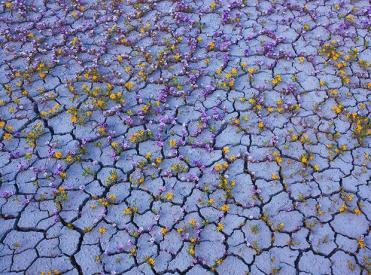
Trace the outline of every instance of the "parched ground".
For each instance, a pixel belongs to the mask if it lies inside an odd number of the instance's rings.
[[[371,192],[370,187],[370,98],[371,92],[370,6],[367,0],[305,0],[172,1],[160,0],[73,0],[2,0],[0,8],[0,274],[7,274],[285,274],[371,274],[370,247]]]

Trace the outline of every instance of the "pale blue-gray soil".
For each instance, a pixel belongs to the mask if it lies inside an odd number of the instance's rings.
[[[0,7],[0,274],[285,274],[370,274],[370,110],[370,6],[367,0],[324,1],[282,0],[191,1],[137,0],[108,1],[74,0],[2,0]]]

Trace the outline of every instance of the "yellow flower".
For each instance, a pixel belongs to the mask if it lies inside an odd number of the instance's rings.
[[[258,124],[258,128],[261,129],[265,128],[264,127],[264,124],[261,120]]]
[[[353,213],[356,215],[360,215],[361,213],[360,209],[359,208],[355,208],[357,209],[354,209]]]
[[[109,97],[111,100],[115,100],[116,98],[116,94],[115,93],[111,93],[109,96]]]
[[[281,163],[283,159],[282,158],[279,154],[279,152],[274,152],[273,155],[274,158],[277,163],[280,164]]]
[[[32,155],[32,153],[26,153],[25,156],[26,159],[31,159]]]
[[[230,80],[228,83],[228,86],[231,88],[233,88],[235,84],[235,81],[234,80]]]
[[[102,100],[97,100],[96,102],[96,106],[100,108],[104,108],[105,104],[106,103]]]
[[[157,157],[155,160],[155,161],[157,165],[161,164],[162,160],[162,157]]]
[[[303,134],[301,138],[300,139],[301,143],[303,143],[303,144],[309,140],[309,138],[308,134]]]
[[[222,163],[218,163],[214,165],[214,170],[217,172],[219,172],[223,170],[223,164]]]
[[[272,81],[271,81],[273,85],[275,85],[279,84],[282,80],[281,74],[280,76],[279,74],[275,76]]]
[[[125,68],[125,72],[128,73],[130,73],[132,69],[130,66],[126,66]]]
[[[238,118],[234,118],[236,119],[233,119],[232,124],[237,126],[240,125],[240,120]]]
[[[213,50],[215,47],[215,43],[216,42],[212,41],[208,43],[208,48],[209,50]]]
[[[247,69],[248,73],[251,75],[255,73],[256,71],[256,69],[252,67],[251,67]]]
[[[71,40],[71,44],[74,46],[78,41],[78,38],[76,37],[75,37]],[[85,75],[89,75],[87,74],[88,73],[84,74],[85,78],[89,78]]]
[[[174,148],[174,146],[175,148],[177,144],[176,140],[172,139],[169,141],[169,145]]]
[[[160,231],[162,235],[166,235],[168,233],[168,229],[166,227],[162,227],[160,230]]]
[[[173,193],[169,192],[167,192],[165,196],[166,200],[171,201],[172,201],[174,197]]]
[[[348,201],[352,201],[354,197],[354,195],[353,194],[349,194],[344,198]]]
[[[188,250],[188,253],[192,256],[196,255],[195,254],[195,249],[193,245],[191,245]]]
[[[294,134],[291,136],[291,141],[297,141],[298,139],[298,135]]]
[[[115,141],[111,142],[112,149],[113,148],[117,150],[120,148],[120,144],[118,142]]]
[[[5,2],[5,8],[10,9],[13,7],[13,3],[9,1],[7,2]]]
[[[365,247],[365,245],[364,240],[365,239],[361,238],[359,239],[358,240],[358,245],[360,249],[366,248]]]
[[[126,83],[125,82],[125,87],[128,91],[129,90],[133,89],[134,85],[134,83],[130,81]]]
[[[277,228],[280,232],[281,231],[283,230],[285,225],[283,224],[285,223],[280,223],[281,224],[278,224]]]
[[[228,212],[229,210],[229,206],[226,204],[225,204],[221,206],[220,209],[220,210],[224,212]]]
[[[300,158],[301,163],[305,165],[309,164],[308,163],[308,156],[307,158],[306,154],[302,154]]]
[[[130,250],[130,254],[133,256],[136,255],[137,249],[134,247],[133,246]]]
[[[110,194],[108,197],[108,199],[112,202],[114,202],[116,200],[117,196],[114,194]]]
[[[98,232],[102,235],[108,230],[104,227],[100,227],[98,230]]]
[[[152,257],[148,257],[146,261],[147,261],[147,262],[150,266],[154,266],[155,262],[155,261]]]
[[[215,2],[211,2],[209,6],[211,10],[214,10],[216,8],[217,4]]]
[[[70,122],[74,124],[75,123],[77,122],[78,118],[78,117],[74,115],[70,117]]]
[[[192,227],[195,227],[197,225],[197,221],[193,218],[188,222]]]
[[[217,231],[219,231],[219,232],[223,230],[224,226],[222,223],[218,223],[217,226]]]
[[[133,212],[131,208],[130,207],[126,207],[128,208],[125,208],[123,212],[125,213],[123,214],[130,216],[128,215],[132,215]]]
[[[365,103],[360,103],[359,106],[360,109],[363,110],[367,108],[365,107],[367,107]]]
[[[339,212],[342,213],[346,211],[347,210],[347,206],[343,201],[343,203],[339,209]]]
[[[279,180],[280,179],[279,175],[275,174],[277,173],[272,173],[272,180]]]
[[[354,20],[354,16],[351,14],[350,14],[346,16],[345,19],[350,22],[353,22]]]
[[[230,151],[229,147],[224,147],[222,150],[224,154],[226,154],[230,152]]]
[[[334,105],[332,108],[333,112],[337,113],[335,114],[340,114],[342,111],[343,107],[340,105]]]
[[[222,264],[223,260],[224,259],[220,258],[216,260],[215,264],[218,266]]]

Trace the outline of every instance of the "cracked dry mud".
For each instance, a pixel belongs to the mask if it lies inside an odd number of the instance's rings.
[[[295,0],[200,1],[127,0],[119,1],[56,1],[5,0],[0,6],[0,274],[350,274],[370,274],[370,112],[370,7],[368,1],[309,1]]]

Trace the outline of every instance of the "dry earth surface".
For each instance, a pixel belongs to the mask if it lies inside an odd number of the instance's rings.
[[[370,188],[370,65],[370,1],[237,0],[233,1],[185,0],[181,1],[151,0],[94,1],[90,0],[7,0],[0,3],[0,274],[257,274],[370,274],[370,217],[371,213]]]

